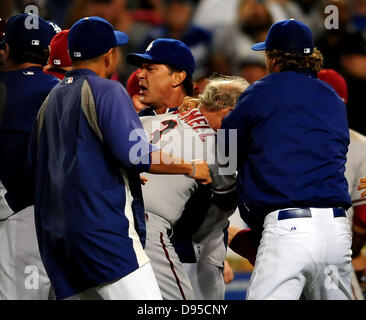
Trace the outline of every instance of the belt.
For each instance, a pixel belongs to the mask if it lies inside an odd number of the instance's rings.
[[[310,218],[312,217],[310,208],[297,208],[299,209],[294,209],[280,210],[278,214],[278,220],[282,220],[294,218]],[[334,218],[343,217],[347,217],[346,212],[346,210],[342,208],[333,208],[333,214]]]

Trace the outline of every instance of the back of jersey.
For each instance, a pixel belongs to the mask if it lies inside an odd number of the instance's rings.
[[[209,126],[207,121],[197,109],[193,109],[181,115],[177,114],[164,114],[156,116],[148,116],[140,118],[149,138],[151,143],[156,145],[161,148],[164,152],[173,156],[181,158],[189,162],[191,159],[202,159],[212,165],[215,161],[215,133]],[[186,203],[198,186],[193,179],[180,175],[156,175],[144,174],[150,180],[142,187],[145,209],[146,211],[159,216],[167,220],[172,226],[179,219],[184,209]]]

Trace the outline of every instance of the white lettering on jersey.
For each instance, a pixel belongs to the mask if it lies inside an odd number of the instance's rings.
[[[203,142],[206,141],[206,137],[209,136],[214,136],[215,134],[209,126],[207,121],[206,119],[198,109],[192,109],[180,115],[180,119],[192,128],[198,135]]]

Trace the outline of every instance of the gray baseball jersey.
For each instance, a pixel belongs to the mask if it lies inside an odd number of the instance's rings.
[[[362,177],[366,177],[366,137],[363,135],[351,129],[350,132],[350,142],[348,150],[345,174],[348,182],[348,190],[351,196],[352,203],[352,207],[349,208],[347,214],[350,224],[352,225],[353,218],[354,212],[354,208],[358,206],[366,205],[366,199],[361,199],[360,194],[361,194],[358,189],[359,179]]]
[[[185,159],[188,162],[193,159],[203,159],[210,164],[214,164],[215,133],[208,125],[206,120],[197,109],[191,111],[183,117],[176,114],[164,114],[156,116],[148,116],[140,118],[145,130],[150,138],[150,142],[160,147],[165,152],[177,157]],[[180,175],[158,175],[144,174],[149,180],[147,184],[142,187],[145,207],[145,210],[151,213],[156,214],[165,219],[172,225],[179,219],[184,209],[186,203],[197,188],[197,184],[193,179]],[[164,201],[160,201],[163,196]]]
[[[145,249],[150,258],[164,299],[190,299],[194,297],[190,281],[187,276],[170,240],[171,229],[181,216],[187,202],[194,193],[198,187],[194,180],[183,176],[151,175],[147,174],[149,181],[143,188],[144,203],[147,214],[147,241]],[[194,109],[182,115],[174,114],[167,114],[150,117],[142,117],[141,120],[147,133],[150,137],[151,142],[157,144],[166,152],[186,160],[197,159],[203,159],[209,163],[213,179],[212,188],[213,192],[220,192],[224,189],[232,189],[235,182],[235,177],[219,176],[215,155],[215,133],[208,125],[207,121],[198,110]],[[223,230],[228,223],[228,216],[216,209],[213,203],[206,218],[196,234],[196,241],[202,249],[204,260],[217,268],[217,275],[222,278],[220,270],[225,258],[226,250]],[[201,276],[207,273],[204,269]]]
[[[366,177],[366,137],[363,135],[351,129],[350,130],[350,142],[348,150],[345,174],[348,182],[348,190],[351,196],[352,205],[347,212],[347,216],[350,224],[352,227],[354,216],[360,215],[363,212],[365,212],[366,200],[360,197],[361,192],[358,189],[359,179],[362,177]],[[360,300],[364,299],[362,295],[360,285],[354,271],[353,270],[351,279],[352,291],[355,299]]]

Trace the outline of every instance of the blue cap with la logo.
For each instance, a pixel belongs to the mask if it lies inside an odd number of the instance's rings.
[[[193,55],[191,51],[188,46],[179,40],[167,38],[158,38],[151,43],[147,48],[144,54],[132,53],[127,55],[127,62],[137,67],[141,67],[142,63],[147,62],[158,63],[163,64],[167,64],[180,70],[184,70],[188,75],[192,76],[195,68],[195,60]]]

